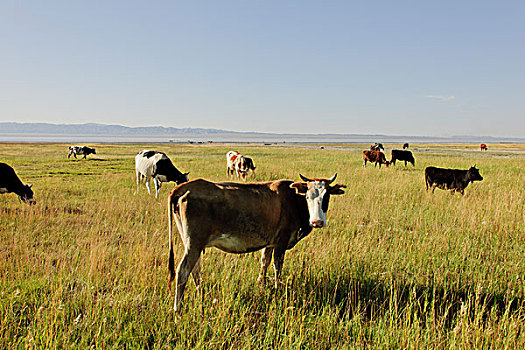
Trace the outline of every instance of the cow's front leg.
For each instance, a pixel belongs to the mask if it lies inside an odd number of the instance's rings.
[[[155,188],[155,197],[158,198],[158,195],[160,191],[161,185],[161,181],[157,178],[155,177],[153,180]]]
[[[145,184],[149,195],[150,193],[151,195],[150,183],[150,179],[147,175],[145,178]]]
[[[286,247],[279,247],[279,246],[275,248],[273,256],[274,260],[275,280],[275,288],[277,289],[279,284],[280,276],[282,269]]]
[[[261,266],[260,273],[257,280],[260,283],[265,283],[265,281],[267,269],[270,264],[272,258],[273,248],[271,247],[267,247],[263,249],[260,262],[261,262]]]

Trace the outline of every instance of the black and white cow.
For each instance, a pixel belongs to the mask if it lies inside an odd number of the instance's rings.
[[[152,178],[155,186],[155,197],[157,198],[161,187],[161,183],[173,181],[179,184],[189,181],[188,176],[189,173],[182,173],[177,169],[175,167],[169,158],[164,153],[155,151],[143,150],[136,155],[135,160],[135,167],[137,180],[137,193],[139,189],[140,182],[144,177],[148,193],[151,193],[149,184],[150,178]]]
[[[36,203],[36,201],[33,197],[33,192],[31,189],[32,185],[24,185],[18,177],[12,167],[4,163],[0,163],[0,193],[13,193],[17,194],[20,200],[31,205]]]
[[[95,148],[91,148],[86,146],[69,146],[68,160],[72,154],[76,159],[78,154],[79,155],[83,155],[83,158],[86,159],[86,156],[90,154],[96,154]]]

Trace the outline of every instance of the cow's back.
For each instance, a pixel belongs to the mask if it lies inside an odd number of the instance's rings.
[[[13,168],[7,164],[5,163],[0,163],[0,187],[2,187],[6,185],[14,182],[16,183],[21,182],[18,178]]]
[[[272,182],[250,184],[230,183],[216,183],[198,179],[177,186],[172,190],[170,197],[173,204],[177,205],[176,212],[182,218],[186,218],[189,232],[193,240],[205,242],[206,246],[213,246],[228,252],[241,253],[260,249],[275,242],[278,233],[296,230],[305,222],[308,223],[308,214],[306,203],[301,207],[301,197],[289,186],[294,182],[290,180],[280,180]],[[306,210],[306,219],[301,217],[301,210]],[[203,237],[194,237],[195,233]],[[199,228],[192,231],[192,227]]]
[[[135,169],[140,173],[148,176],[152,175],[153,167],[159,160],[167,158],[165,154],[158,152],[153,153],[150,157],[144,156],[149,152],[153,151],[142,151],[136,155],[135,160]]]

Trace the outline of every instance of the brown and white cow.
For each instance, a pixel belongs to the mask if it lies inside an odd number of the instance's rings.
[[[229,253],[247,253],[263,249],[261,259],[261,266],[258,281],[264,281],[267,269],[273,256],[275,273],[275,284],[277,288],[286,250],[293,248],[299,241],[310,233],[313,227],[319,228],[325,226],[330,196],[343,194],[345,185],[337,184],[332,186],[336,173],[331,179],[308,179],[301,175],[302,182],[295,182],[291,180],[279,180],[261,183],[217,183],[199,179],[178,185],[172,190],[169,200],[169,288],[176,276],[176,292],[174,310],[180,311],[181,303],[188,278],[191,273],[197,288],[200,282],[200,257],[205,248],[214,247]],[[184,247],[184,253],[175,273],[173,243],[173,220],[176,224]]]
[[[367,150],[363,151],[363,161],[364,159],[363,167],[366,167],[367,162],[374,163],[375,168],[376,167],[378,163],[380,168],[383,163],[384,164],[388,167],[390,163],[390,162],[387,161],[385,156],[383,152],[379,151],[376,151]]]
[[[245,157],[236,151],[230,151],[226,154],[227,168],[228,179],[229,178],[233,179],[235,173],[238,179],[242,178],[242,179],[246,180],[247,174],[249,170],[255,171],[255,167],[253,165],[253,161],[249,158]]]

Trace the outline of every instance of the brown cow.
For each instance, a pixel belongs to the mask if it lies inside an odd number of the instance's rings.
[[[267,269],[271,261],[273,252],[275,275],[275,286],[277,286],[286,250],[293,248],[299,241],[310,233],[313,227],[319,228],[326,225],[326,217],[330,196],[343,194],[345,185],[338,184],[331,187],[336,175],[329,179],[309,179],[301,176],[302,182],[294,182],[290,180],[279,180],[262,183],[217,183],[199,179],[178,185],[172,190],[169,200],[169,288],[176,276],[176,290],[174,311],[180,311],[181,303],[188,278],[191,273],[197,288],[200,283],[200,257],[205,248],[214,247],[229,253],[247,253],[262,249],[261,264],[259,280],[264,281]],[[172,230],[174,218],[184,246],[184,253],[175,273]]]
[[[482,151],[487,151],[487,145],[483,143],[480,145],[481,152]]]
[[[390,163],[391,162],[387,161],[385,156],[383,152],[379,151],[374,151],[367,150],[363,151],[363,158],[364,162],[363,167],[366,167],[366,162],[375,163],[374,166],[378,166],[376,165],[379,164],[380,169],[382,164],[384,164],[388,167]]]

